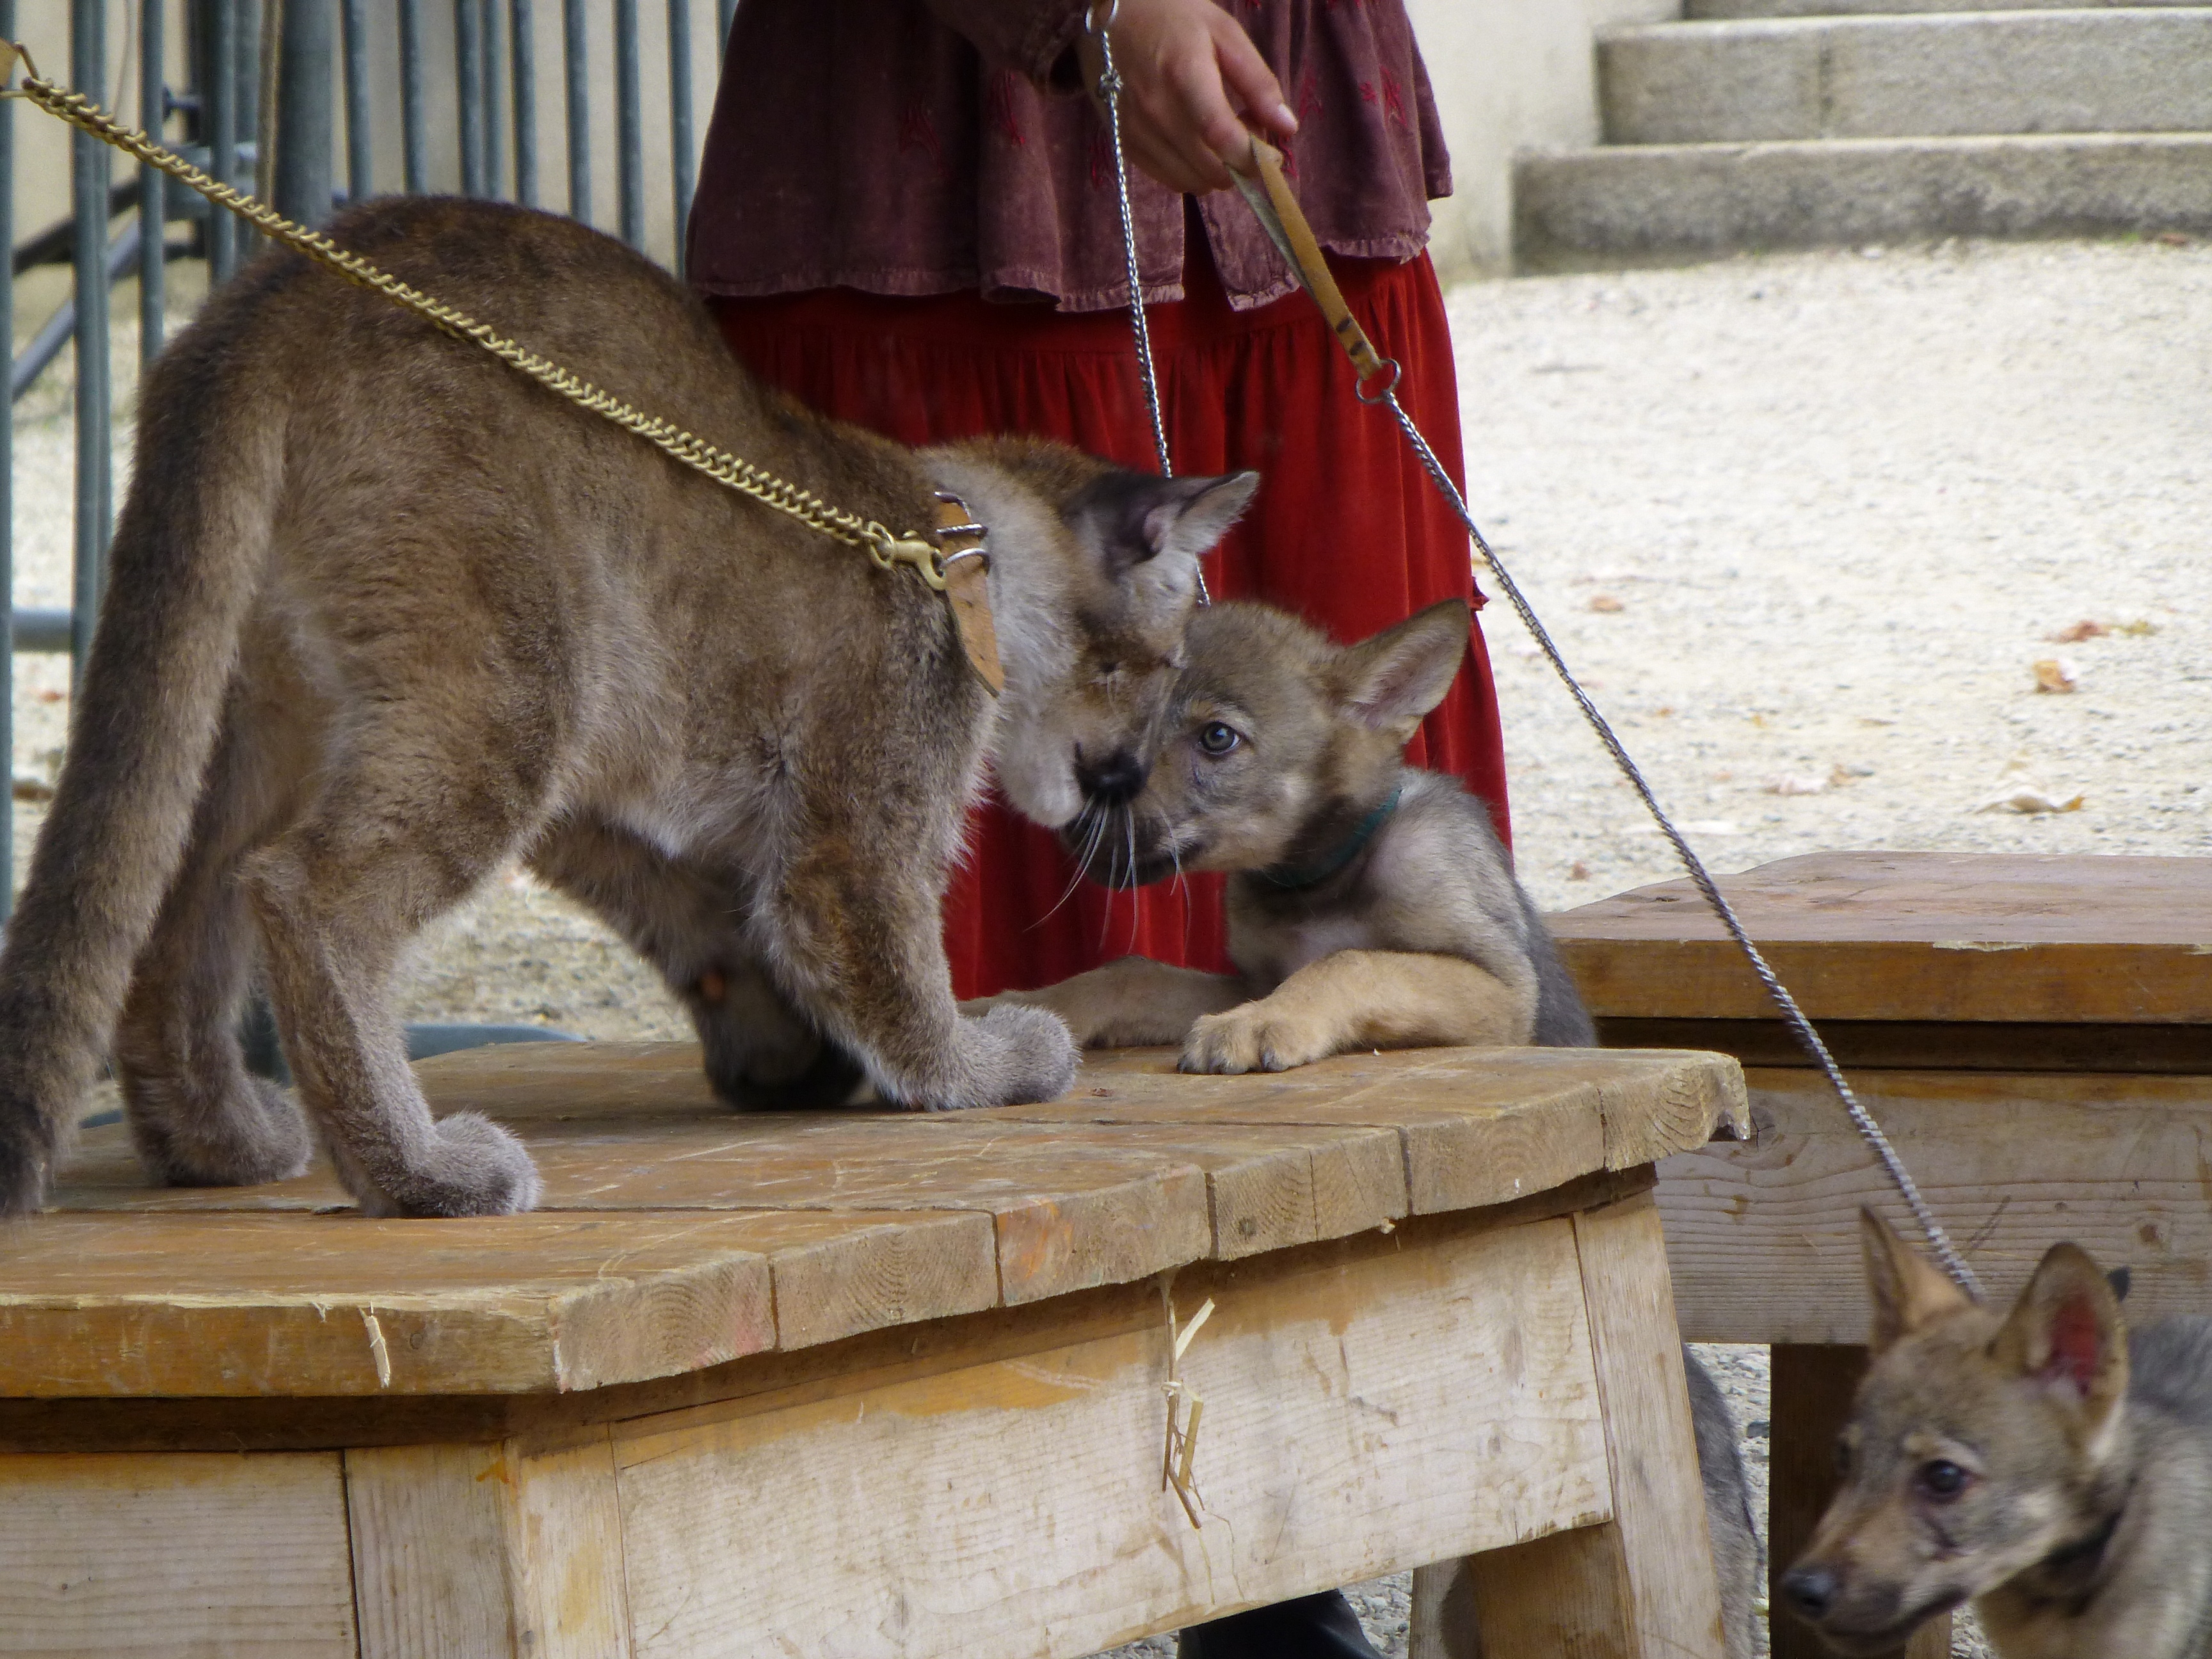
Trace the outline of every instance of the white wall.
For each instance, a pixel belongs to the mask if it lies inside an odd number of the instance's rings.
[[[1680,15],[1680,0],[1408,0],[1408,6],[1433,86],[1454,165],[1455,196],[1435,205],[1432,255],[1446,281],[1477,274],[1502,274],[1510,267],[1510,169],[1513,155],[1522,149],[1589,145],[1598,140],[1594,46],[1596,30],[1610,24],[1665,20]]]

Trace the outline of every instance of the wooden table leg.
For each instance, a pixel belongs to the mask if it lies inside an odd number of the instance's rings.
[[[1774,1659],[1832,1659],[1813,1631],[1789,1613],[1781,1589],[1781,1577],[1805,1549],[1835,1487],[1834,1444],[1848,1417],[1852,1397],[1868,1364],[1867,1351],[1862,1346],[1778,1345],[1771,1348],[1769,1559],[1770,1626]],[[1947,1659],[1951,1650],[1951,1620],[1948,1613],[1920,1629],[1906,1645],[1885,1659]]]
[[[1576,1217],[1577,1238],[1604,1418],[1615,1513],[1613,1520],[1420,1571],[1415,1578],[1413,1659],[1537,1659],[1537,1656],[1574,1655],[1578,1659],[1720,1659],[1723,1650],[1719,1607],[1674,1311],[1656,1205],[1648,1194]]]

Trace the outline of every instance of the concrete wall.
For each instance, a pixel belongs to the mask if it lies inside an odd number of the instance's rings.
[[[1595,36],[1598,28],[1617,23],[1662,21],[1680,15],[1680,0],[1407,0],[1437,98],[1454,165],[1455,195],[1434,205],[1433,257],[1446,280],[1510,270],[1511,252],[1510,166],[1514,154],[1522,149],[1595,144],[1600,137],[1595,73]]]

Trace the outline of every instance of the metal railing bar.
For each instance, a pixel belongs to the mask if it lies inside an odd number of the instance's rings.
[[[531,0],[511,0],[509,27],[512,117],[515,200],[528,207],[538,206],[538,184],[537,161],[534,42]]]
[[[483,43],[482,38],[483,15],[477,0],[458,0],[454,7],[460,167],[463,194],[474,198],[489,193],[485,177],[484,112],[482,102]]]
[[[495,198],[505,196],[505,167],[503,129],[501,118],[501,9],[498,0],[482,0],[482,97],[486,193]]]
[[[72,686],[82,682],[101,590],[112,511],[112,410],[109,345],[110,290],[106,228],[109,188],[107,147],[91,134],[72,133],[72,197],[77,223],[75,246],[76,452],[72,652]],[[74,0],[71,10],[71,75],[76,85],[100,88],[105,80],[106,0]]]
[[[13,610],[7,647],[0,655],[14,653],[65,653],[71,649],[71,612],[63,609],[23,608]]]
[[[591,162],[589,143],[589,75],[585,0],[563,0],[563,49],[568,179],[568,215],[588,224],[592,217]]]
[[[201,91],[210,154],[209,172],[224,182],[236,182],[239,159],[239,110],[240,29],[236,0],[210,0],[210,37],[206,82]],[[220,283],[233,273],[238,262],[240,227],[229,213],[215,212],[207,220],[206,234],[210,283]]]
[[[9,404],[20,400],[48,366],[75,337],[79,313],[75,295],[62,303],[11,365]],[[106,265],[109,284],[122,280],[140,264],[143,243],[141,223],[136,218],[126,220],[107,246]]]
[[[279,211],[297,222],[318,227],[330,218],[334,191],[335,83],[336,51],[334,0],[285,0],[279,37],[273,161],[273,199]]]
[[[9,464],[0,471],[0,595],[4,595],[10,611],[11,627],[0,632],[0,758],[5,761],[10,787],[0,793],[0,923],[12,913],[14,879],[13,751],[13,660],[17,641],[13,619],[13,399],[0,406],[0,447],[3,447]],[[0,246],[14,247],[14,100],[0,100]],[[0,337],[12,346],[14,318],[14,262],[0,260]],[[0,37],[15,39],[15,0],[0,0]]]
[[[615,0],[616,60],[619,216],[621,237],[634,247],[644,248],[645,222],[637,0]]]
[[[408,194],[422,193],[427,188],[428,168],[425,130],[426,115],[422,52],[422,0],[399,0],[402,112],[403,118],[404,189]]]
[[[166,298],[165,220],[167,201],[163,173],[143,162],[139,169],[138,218],[140,355],[142,374],[158,355],[163,343]],[[159,137],[167,119],[165,69],[166,45],[166,8],[161,0],[142,0],[139,20],[140,125]],[[115,192],[110,191],[112,212]]]
[[[730,35],[737,7],[737,0],[718,0],[717,18],[717,57],[727,51]]]
[[[672,181],[675,212],[674,248],[671,264],[679,276],[684,273],[688,222],[694,187],[695,161],[691,74],[690,0],[668,0],[667,23],[670,88],[669,96]]]
[[[374,151],[368,55],[367,21],[364,13],[365,0],[342,0],[343,68],[347,135],[347,199],[359,203],[374,193]]]

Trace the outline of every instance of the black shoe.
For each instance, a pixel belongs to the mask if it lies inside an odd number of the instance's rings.
[[[1381,1659],[1341,1591],[1328,1591],[1244,1612],[1182,1631],[1179,1637],[1178,1659]]]

